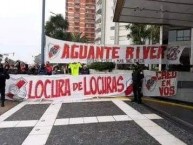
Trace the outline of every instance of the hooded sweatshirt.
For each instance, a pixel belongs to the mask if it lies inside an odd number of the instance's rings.
[[[5,72],[2,66],[0,66],[0,88],[6,87],[5,86],[6,79],[9,79],[10,78],[9,74]]]

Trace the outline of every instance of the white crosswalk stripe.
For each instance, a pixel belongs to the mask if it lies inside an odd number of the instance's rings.
[[[155,115],[148,115],[146,114],[144,115],[139,112],[135,110],[135,114],[131,114],[130,111],[131,110],[133,111],[131,106],[130,106],[124,102],[120,100],[113,100],[114,104],[115,104],[130,117],[142,128],[155,139],[161,144],[164,145],[178,144],[179,145],[185,145],[185,143],[180,140],[161,127],[149,119],[155,117]],[[162,138],[169,138],[173,140],[167,141]],[[158,118],[158,114],[156,117]]]
[[[93,117],[88,116],[76,118],[63,118],[57,119],[57,116],[59,111],[61,107],[64,102],[56,102],[52,103],[48,101],[43,103],[44,102],[23,102],[6,113],[1,116],[0,117],[0,128],[6,128],[29,127],[33,127],[33,129],[32,130],[24,141],[22,145],[44,145],[46,142],[53,127],[54,126],[81,124],[99,123],[106,122],[132,121],[132,120],[137,124],[145,131],[149,134],[161,144],[166,145],[176,144],[177,145],[184,145],[185,143],[180,140],[158,125],[151,120],[152,119],[162,119],[161,117],[156,114],[143,114],[139,112],[129,105],[121,100],[116,99],[110,100],[123,111],[126,115],[101,116],[91,116]],[[50,105],[39,120],[14,121],[5,121],[6,117],[7,118],[27,104],[50,104]],[[92,102],[94,101],[90,100],[85,101],[81,100],[82,101],[71,101],[72,104],[72,102],[76,103],[81,102]],[[95,100],[94,102],[103,101],[103,100],[98,99],[100,100]],[[70,101],[65,101],[67,102],[64,103],[70,103]],[[108,99],[104,101],[111,101]]]

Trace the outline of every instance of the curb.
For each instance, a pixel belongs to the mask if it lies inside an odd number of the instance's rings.
[[[146,104],[146,101],[148,100],[144,100],[143,103],[143,105],[152,110],[156,112],[162,116],[163,116],[168,119],[172,121],[176,124],[179,125],[179,124],[183,126],[184,129],[185,127],[185,131],[186,130],[192,134],[193,134],[193,125],[177,117],[173,116],[172,115],[167,113],[167,112],[160,110],[156,109],[156,108],[151,106],[151,105]]]

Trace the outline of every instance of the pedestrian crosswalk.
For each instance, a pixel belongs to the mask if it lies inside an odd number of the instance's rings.
[[[27,135],[24,141],[23,139],[22,145],[45,145],[47,142],[53,129],[60,126],[69,126],[69,129],[75,125],[85,125],[83,126],[91,125],[111,123],[112,125],[118,123],[125,122],[123,123],[130,122],[134,123],[137,125],[145,132],[160,144],[166,145],[177,144],[182,145],[186,144],[166,130],[161,127],[152,120],[164,119],[158,115],[153,113],[145,114],[141,113],[135,109],[131,106],[124,102],[124,100],[112,99],[114,100],[108,99],[110,100],[105,100],[106,104],[103,100],[97,100],[91,101],[93,100],[85,101],[61,102],[23,102],[14,108],[10,110],[1,116],[0,117],[0,133],[1,129],[12,128],[27,128],[32,127],[31,131]],[[37,120],[5,120],[16,113],[25,106],[30,105],[35,105],[38,107],[36,104],[43,105],[41,104],[46,104],[50,105],[45,109],[45,111],[42,116]],[[65,112],[65,105],[74,105],[74,103],[78,103],[75,106],[79,107],[71,112],[75,111],[77,116],[69,116],[72,115],[68,112],[67,117],[63,116],[58,117],[61,113]],[[97,106],[101,106],[100,110],[105,110],[104,115],[100,115],[99,110],[94,109],[96,102]],[[89,109],[93,113],[83,112],[77,113],[81,107],[84,109]],[[110,112],[109,110],[113,109],[105,109],[105,105],[109,107],[113,107],[116,111]],[[84,103],[92,103],[94,104],[90,105],[91,108],[84,108],[88,105]],[[110,116],[108,115],[108,111],[109,111]],[[3,141],[6,142],[6,140]],[[24,115],[26,114],[21,114]],[[97,133],[99,132],[94,132]],[[1,138],[1,133],[0,136]],[[83,141],[84,143],[84,138]]]

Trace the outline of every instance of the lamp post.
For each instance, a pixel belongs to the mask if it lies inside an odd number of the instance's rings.
[[[44,49],[45,45],[45,0],[42,0],[42,26],[41,41],[41,63],[43,66],[45,59],[44,57],[45,53]]]

